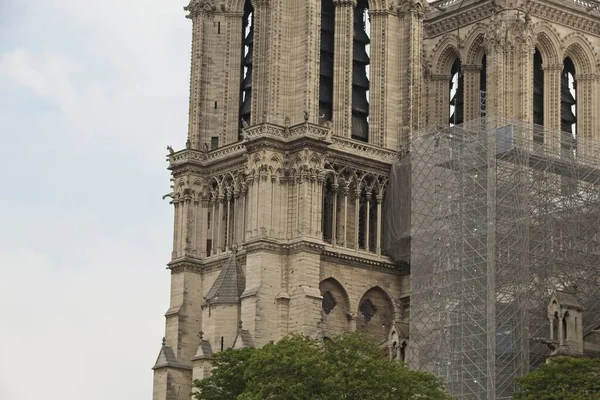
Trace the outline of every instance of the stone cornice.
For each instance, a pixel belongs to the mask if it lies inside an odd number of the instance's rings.
[[[426,14],[424,23],[425,31],[425,38],[433,38],[456,30],[490,17],[496,12],[501,10],[490,0],[450,0],[440,0],[430,4],[430,12]],[[520,10],[530,15],[577,30],[600,36],[600,4],[590,0],[572,0],[568,1],[560,0],[532,0],[528,3],[522,3]],[[597,16],[590,13],[595,12]]]
[[[385,163],[367,158],[362,159],[358,159],[350,154],[331,151],[327,155],[327,163],[331,165],[342,165],[356,170],[373,173],[377,175],[383,175],[387,177],[392,162]]]
[[[189,371],[190,371],[194,368],[190,365],[186,364],[179,361],[174,361],[176,362],[167,362],[159,364],[154,365],[152,369],[152,370],[156,370],[166,368],[179,369]]]
[[[169,169],[173,169],[178,166],[183,164],[190,163],[201,166],[206,166],[216,161],[220,161],[246,153],[246,148],[244,142],[238,142],[224,146],[212,151],[208,152],[190,149],[181,150],[168,156],[169,165]]]
[[[352,156],[356,161],[356,157],[360,157],[367,160],[371,160],[388,165],[398,158],[399,152],[352,139],[346,137],[336,136],[331,136],[332,144],[329,149],[338,151]]]
[[[584,0],[573,0],[573,5],[565,7],[565,2],[560,2],[549,0],[535,0],[530,3],[529,9],[530,15],[556,23],[563,25],[571,29],[589,33],[600,37],[600,9],[597,9],[598,16],[593,16],[587,11],[584,3],[592,3]]]
[[[219,255],[201,259],[186,257],[180,258],[173,260],[167,264],[167,268],[174,274],[184,272],[191,272],[199,274],[220,269],[224,263],[231,256],[231,252],[227,252]],[[235,256],[240,264],[245,264],[246,252],[241,248]]]
[[[321,256],[322,260],[353,267],[371,270],[401,276],[408,276],[410,271],[408,265],[399,265],[394,263],[389,257],[383,256],[377,256],[371,253],[361,252],[356,252],[352,250],[343,248],[335,247],[329,245],[325,247]]]
[[[271,252],[284,255],[295,254],[299,252],[309,252],[315,254],[321,254],[323,250],[324,244],[320,240],[309,238],[300,238],[289,240],[279,240],[267,237],[260,237],[258,238],[249,240],[245,245],[246,254],[249,254],[261,251]]]
[[[466,1],[460,9],[457,7],[462,3],[458,0],[447,0],[430,3],[430,11],[425,17],[424,24],[425,38],[433,38],[461,28],[484,19],[490,17],[496,9],[491,0],[484,0]]]
[[[292,126],[283,126],[267,123],[256,125],[243,130],[243,134],[244,140],[250,142],[262,138],[271,138],[285,142],[290,142],[304,138],[311,138],[322,141],[329,141],[331,134],[331,126],[327,125],[322,126],[306,122],[304,123]]]

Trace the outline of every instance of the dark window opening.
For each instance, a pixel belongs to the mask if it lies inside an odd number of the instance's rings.
[[[563,149],[569,149],[574,150],[576,146],[576,125],[577,121],[576,102],[575,66],[571,59],[568,56],[564,61],[563,69],[561,77],[561,130],[563,133],[562,141],[563,145]]]
[[[333,88],[334,42],[335,20],[335,7],[332,0],[321,0],[321,34],[320,57],[320,72],[319,95],[319,122],[331,121],[333,117]]]
[[[207,239],[206,242],[206,251],[207,257],[210,257],[212,254],[212,241],[211,239]]]
[[[254,20],[254,11],[251,2],[247,0],[244,8],[242,36],[243,40],[243,45],[241,50],[242,54],[242,63],[241,67],[242,71],[241,75],[242,77],[240,95],[240,118],[241,128],[245,125],[249,125],[251,121],[252,78],[253,62],[253,56]]]
[[[480,80],[479,84],[480,88],[479,97],[479,114],[483,119],[487,114],[487,99],[486,95],[487,91],[487,61],[485,53],[482,58],[482,64],[480,72]]]
[[[323,240],[328,243],[332,243],[333,217],[333,201],[336,194],[333,190],[331,182],[327,182],[324,193],[323,200],[323,207],[322,226]]]
[[[337,303],[334,297],[330,291],[326,291],[323,295],[322,303],[322,307],[326,314],[329,314],[336,307]]]
[[[358,140],[368,142],[369,104],[369,90],[370,84],[369,80],[370,50],[370,25],[368,13],[368,0],[359,0],[354,12],[353,65],[352,90],[352,138]]]
[[[564,60],[561,78],[561,142],[562,156],[566,158],[572,158],[576,156],[577,148],[577,131],[576,133],[577,124],[576,96],[575,67],[573,61],[568,57]],[[562,194],[567,195],[575,193],[577,189],[577,183],[575,179],[568,177],[563,177],[562,182]]]
[[[535,50],[533,62],[533,123],[540,126],[544,126],[544,72],[542,68],[543,60],[541,55],[537,48]],[[535,143],[544,143],[544,131],[539,127],[534,127],[534,134],[533,138]]]
[[[358,230],[359,228],[358,237],[358,245],[360,249],[365,249],[366,244],[367,222],[367,198],[365,189],[362,189],[361,192],[360,197],[355,200],[359,202],[359,213]],[[371,223],[371,221],[368,222]]]
[[[462,124],[464,121],[464,97],[463,93],[464,83],[464,77],[462,72],[462,68],[460,60],[456,59],[452,66],[451,73],[451,77],[449,85],[450,89],[450,117],[449,122],[451,126]]]
[[[373,193],[367,193],[365,189],[361,191],[359,214],[359,248],[374,252],[376,248],[376,236],[377,214],[377,203]],[[367,246],[367,237],[368,239],[368,249]]]
[[[219,146],[219,137],[211,137],[210,148],[211,151],[217,149]]]
[[[375,306],[371,301],[370,299],[367,299],[360,305],[359,310],[365,319],[366,322],[368,322],[373,318],[371,317],[375,316],[377,311]]]
[[[405,342],[403,342],[400,349],[400,358],[402,362],[405,362],[406,360],[406,351],[407,343]]]

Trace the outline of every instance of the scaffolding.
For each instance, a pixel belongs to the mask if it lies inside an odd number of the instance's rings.
[[[580,139],[577,145],[574,138],[533,125],[497,117],[489,116],[457,126],[429,130],[415,135],[409,154],[400,161],[398,175],[411,185],[410,214],[410,233],[404,232],[396,241],[409,240],[411,271],[410,335],[411,345],[410,367],[431,372],[443,378],[449,391],[460,399],[508,399],[516,388],[515,379],[544,362],[549,353],[548,348],[533,338],[549,336],[547,304],[553,290],[577,285],[578,294],[584,307],[584,332],[600,325],[600,145]]]

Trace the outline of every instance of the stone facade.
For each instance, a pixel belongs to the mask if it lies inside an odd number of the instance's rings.
[[[585,152],[585,140],[600,140],[600,8],[591,0],[442,0],[429,4],[423,0],[192,0],[186,9],[193,26],[188,137],[186,148],[168,155],[172,177],[171,201],[174,207],[173,253],[168,265],[171,275],[171,301],[166,316],[165,338],[154,371],[154,400],[187,399],[193,379],[209,375],[211,355],[226,348],[263,345],[295,331],[314,336],[329,336],[357,329],[375,333],[396,357],[411,357],[407,333],[409,314],[409,264],[394,262],[382,252],[382,205],[391,163],[408,148],[413,132],[427,125],[447,125],[457,109],[449,104],[455,65],[459,65],[461,119],[476,119],[482,111],[484,89],[486,112],[531,122],[541,106],[544,126],[561,128],[561,76],[566,58],[574,64],[578,150]],[[543,75],[543,102],[534,105],[534,53],[541,54]],[[369,130],[359,131],[361,120]]]

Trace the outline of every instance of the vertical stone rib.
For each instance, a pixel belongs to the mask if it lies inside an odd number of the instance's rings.
[[[334,134],[342,136],[351,137],[352,115],[351,109],[352,103],[352,82],[353,60],[353,15],[356,4],[356,0],[333,0],[336,8],[335,15],[335,31],[334,76],[333,120],[334,124]]]
[[[196,149],[200,149],[200,121],[202,117],[201,112],[201,84],[203,76],[204,53],[204,45],[205,37],[204,30],[206,15],[203,11],[197,12],[191,9],[188,18],[192,20],[192,49],[190,79],[189,113],[188,130],[188,138],[191,148]]]
[[[369,101],[370,107],[369,132],[369,143],[376,145],[383,146],[384,142],[386,107],[385,85],[386,79],[386,31],[388,15],[385,10],[370,10],[371,22],[371,40],[370,81]]]
[[[464,76],[464,120],[469,121],[479,117],[479,79],[481,70],[481,66],[475,65],[462,65],[462,69]]]
[[[254,31],[255,39],[253,65],[253,86],[251,111],[251,125],[259,124],[266,121],[269,104],[272,103],[268,97],[269,80],[269,39],[270,13],[269,0],[253,0],[254,10]]]
[[[560,129],[561,122],[560,121],[561,116],[560,111],[560,78],[562,70],[562,65],[543,65],[544,77],[544,116],[545,136],[545,142],[555,146],[557,151],[559,150],[559,145],[560,139],[558,133]]]
[[[592,121],[593,115],[593,86],[595,78],[593,75],[578,75],[576,73],[575,79],[577,91],[577,128],[578,150],[583,156],[587,156],[589,153],[585,151],[589,148],[588,144],[594,136]]]
[[[223,120],[223,135],[226,139],[223,146],[238,141],[240,122],[239,110],[240,108],[240,87],[242,68],[242,23],[243,13],[239,12],[231,12],[226,15],[227,37],[227,50],[225,63],[226,67],[223,98],[225,103],[222,110]]]
[[[304,87],[304,107],[302,111],[307,110],[309,114],[309,122],[314,123],[319,123],[319,109],[320,57],[321,27],[321,0],[304,0],[307,16],[305,28],[306,41],[305,54],[305,60],[306,64],[304,73],[306,85]]]

